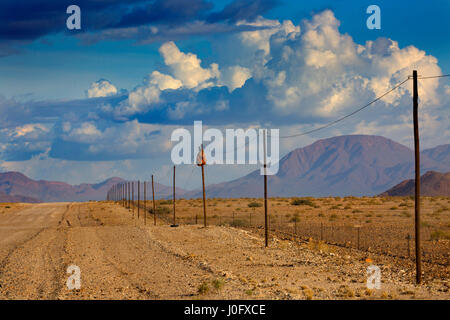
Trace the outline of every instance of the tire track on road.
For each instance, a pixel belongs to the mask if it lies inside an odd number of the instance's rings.
[[[0,277],[2,285],[0,296],[9,299],[56,299],[61,286],[60,283],[64,267],[62,263],[63,250],[67,236],[67,228],[61,225],[71,207],[69,203],[62,213],[57,223],[57,226],[46,226],[21,243],[13,247],[2,261],[0,269]],[[49,212],[45,212],[47,217],[51,216],[55,210],[53,207]]]

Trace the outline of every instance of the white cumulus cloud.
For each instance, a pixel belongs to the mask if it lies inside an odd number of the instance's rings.
[[[184,53],[180,51],[173,41],[163,43],[159,50],[164,59],[165,64],[170,68],[174,76],[182,82],[183,86],[190,89],[200,87],[207,87],[213,85],[212,81],[219,76],[218,65],[214,63],[208,68],[203,68],[201,65],[201,61],[194,53]]]
[[[97,81],[92,83],[90,87],[87,91],[87,94],[88,98],[106,97],[109,96],[116,95],[118,91],[116,87],[109,81],[104,79],[101,79]]]

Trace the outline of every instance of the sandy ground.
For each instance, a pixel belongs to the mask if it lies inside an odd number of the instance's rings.
[[[31,205],[0,215],[0,299],[7,299],[425,299],[450,299],[448,272],[439,278],[429,279],[421,286],[413,286],[413,273],[396,260],[383,257],[371,256],[371,263],[363,253],[312,242],[298,243],[271,237],[269,248],[263,248],[264,241],[260,234],[245,230],[222,226],[211,226],[205,229],[198,225],[182,225],[177,228],[172,228],[161,221],[155,227],[150,215],[145,226],[142,219],[133,218],[130,211],[112,203],[64,203]],[[381,290],[366,290],[366,269],[369,264],[375,264],[381,268]],[[81,290],[68,290],[66,283],[69,276],[66,271],[69,265],[78,265],[81,271]]]

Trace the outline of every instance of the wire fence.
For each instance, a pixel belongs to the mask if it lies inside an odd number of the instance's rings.
[[[270,232],[295,240],[307,240],[312,239],[320,243],[355,249],[370,253],[376,253],[408,259],[415,259],[414,242],[415,224],[396,223],[364,224],[331,219],[325,221],[318,219],[303,219],[302,217],[272,213],[269,208],[268,227]],[[135,187],[136,183],[140,186],[140,182],[125,182],[114,186],[108,191],[107,200],[116,201],[132,211],[132,216],[139,219],[141,211],[146,224],[149,216],[156,220],[173,225],[180,224],[203,224],[203,215],[199,204],[195,214],[185,207],[177,205],[178,215],[174,203],[170,200],[157,201],[155,208],[148,197],[149,191],[143,199],[139,187]],[[214,206],[208,206],[208,225],[224,225],[233,227],[260,230],[265,228],[265,216],[262,208],[255,207],[244,212],[225,207],[220,210],[215,210]],[[447,233],[442,237],[441,231],[426,227],[422,227],[420,233],[422,250],[421,255],[423,261],[448,267],[450,259],[450,240]],[[325,129],[363,110],[404,84],[412,78],[410,76],[370,102],[348,114],[326,124],[308,131],[279,137],[280,139],[300,137]],[[434,76],[421,76],[417,79],[425,79],[450,77],[449,74]],[[193,168],[189,177],[193,174]],[[169,170],[165,175],[169,175]]]
[[[354,249],[369,253],[374,253],[406,259],[415,260],[414,242],[414,223],[387,223],[371,224],[348,221],[344,218],[345,213],[340,213],[341,217],[337,217],[335,221],[327,216],[322,221],[301,215],[276,213],[268,215],[268,225],[270,234],[294,241],[315,241],[322,244]],[[173,200],[155,200],[155,211],[152,200],[144,199],[142,194],[136,194],[135,200],[119,198],[116,202],[129,209],[134,219],[141,219],[142,224],[153,224],[156,220],[158,224],[197,225],[202,226],[204,222],[201,204],[202,199],[181,199],[177,200],[175,219],[173,209]],[[263,232],[265,224],[263,208],[261,206],[241,208],[222,206],[217,209],[217,204],[221,199],[207,199],[208,225],[233,227]],[[426,226],[421,229],[422,249],[422,261],[443,266],[449,266],[450,256],[450,240],[442,239],[436,229],[430,226]],[[225,199],[221,202],[231,201],[246,204],[250,199]],[[136,191],[138,182],[134,182]],[[269,199],[269,204],[276,201]]]
[[[347,222],[329,221],[325,222],[305,221],[301,218],[288,217],[281,215],[269,215],[268,221],[269,225],[269,231],[274,234],[282,235],[292,240],[315,240],[326,244],[333,245],[408,259],[414,259],[414,224],[404,225],[360,225]],[[432,228],[422,228],[421,232],[423,261],[448,266],[450,259],[450,240],[440,240]],[[263,210],[251,211],[244,213],[233,212],[217,214],[208,217],[208,223],[212,225],[219,225],[263,230],[265,222]],[[203,224],[203,218],[199,210],[198,215],[187,217],[178,218],[178,223],[191,224]]]

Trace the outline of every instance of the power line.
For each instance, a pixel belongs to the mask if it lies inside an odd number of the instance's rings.
[[[450,74],[443,74],[445,75],[429,76],[419,76],[416,78],[421,79],[427,79],[438,78],[449,77],[450,75]]]
[[[297,137],[310,134],[329,127],[363,110],[371,105],[381,99],[388,94],[401,86],[409,80],[410,80],[409,76],[408,78],[401,82],[373,100],[362,107],[344,116],[326,124],[318,128],[296,134],[284,136],[281,136],[278,138],[283,139],[288,138]]]
[[[290,138],[297,137],[310,134],[327,128],[339,122],[344,120],[353,115],[365,109],[374,103],[378,101],[393,91],[401,86],[409,80],[412,79],[412,76],[408,76],[405,80],[396,85],[384,93],[365,105],[358,109],[344,116],[326,124],[317,128],[308,131],[290,135],[280,136],[279,139],[285,139]],[[249,140],[244,145],[239,147],[237,145],[231,150],[223,152],[223,155],[227,155],[228,153],[236,151],[239,149],[247,147],[252,141],[257,139],[253,138],[255,139]],[[428,79],[437,78],[450,77],[450,74],[443,74],[445,75],[427,76],[419,76],[418,79]],[[267,134],[268,138],[271,134]]]

